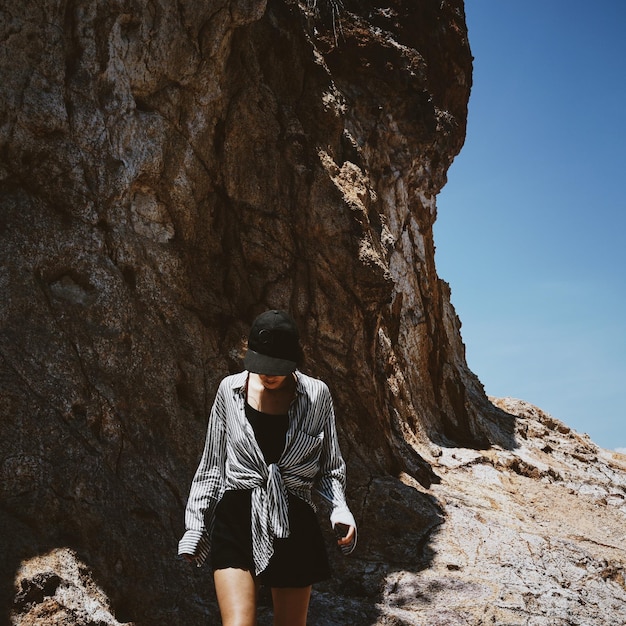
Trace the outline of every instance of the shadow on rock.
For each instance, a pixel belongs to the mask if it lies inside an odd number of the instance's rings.
[[[516,431],[517,417],[483,398],[479,398],[476,402],[480,412],[472,411],[473,415],[467,417],[464,428],[456,428],[449,417],[443,421],[444,428],[439,432],[431,433],[432,442],[437,445],[446,448],[462,447],[477,450],[485,450],[495,446],[508,450],[513,450],[519,447],[516,437]]]
[[[310,623],[320,626],[336,626],[399,623],[393,616],[394,605],[401,606],[405,594],[414,595],[415,575],[428,567],[434,555],[431,545],[432,537],[444,520],[443,510],[434,497],[424,492],[416,482],[413,487],[392,476],[376,476],[368,484],[359,521],[359,543],[353,555],[343,558],[338,551],[332,551],[331,557],[334,574],[331,580],[317,586],[313,593],[310,611]],[[260,626],[268,626],[272,622],[267,621]],[[329,536],[329,543],[334,540]]]

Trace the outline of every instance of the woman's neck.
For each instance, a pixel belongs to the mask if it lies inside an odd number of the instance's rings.
[[[247,402],[255,409],[264,413],[280,415],[287,413],[295,395],[296,382],[294,374],[284,377],[271,377],[261,376],[254,373],[250,373],[248,378],[247,389]]]

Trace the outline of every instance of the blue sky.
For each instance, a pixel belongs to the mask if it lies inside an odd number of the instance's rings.
[[[605,448],[626,448],[626,196],[623,189],[626,172],[626,0],[466,0],[466,14],[474,63],[474,82],[469,107],[466,144],[450,169],[447,183],[438,199],[438,218],[435,226],[436,260],[439,276],[452,285],[452,301],[462,322],[468,362],[490,395],[515,397],[532,402]]]

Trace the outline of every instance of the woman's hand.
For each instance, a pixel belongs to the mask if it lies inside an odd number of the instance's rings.
[[[337,523],[334,528],[337,536],[337,543],[339,547],[344,546],[348,546],[353,542],[355,534],[355,527],[351,525],[350,526],[344,525],[346,524]]]
[[[198,560],[198,556],[193,555],[189,554],[181,554],[181,555],[187,562],[191,564],[195,564]]]
[[[354,526],[350,526],[347,534],[342,538],[338,538],[337,542],[339,546],[350,545],[353,541],[355,533],[355,528]]]

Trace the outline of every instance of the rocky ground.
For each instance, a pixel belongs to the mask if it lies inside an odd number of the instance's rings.
[[[483,451],[450,448],[442,449],[435,468],[443,481],[431,489],[445,511],[446,518],[432,542],[434,555],[431,567],[419,573],[399,572],[389,577],[383,603],[385,615],[392,619],[379,622],[421,625],[517,625],[540,626],[590,625],[617,626],[626,623],[625,545],[626,531],[626,456],[598,448],[591,441],[527,403],[506,398],[495,402],[505,410],[518,416],[518,448],[507,450],[496,448]]]

